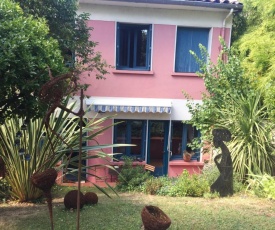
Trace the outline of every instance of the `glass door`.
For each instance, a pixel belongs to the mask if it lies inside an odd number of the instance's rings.
[[[147,160],[148,164],[155,166],[155,170],[154,174],[155,176],[159,176],[166,175],[168,170],[168,154],[167,147],[168,141],[169,121],[149,121],[148,134],[148,141],[147,156]]]

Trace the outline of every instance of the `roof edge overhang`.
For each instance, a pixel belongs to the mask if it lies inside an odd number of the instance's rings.
[[[172,0],[79,0],[79,3],[106,5],[110,5],[131,6],[142,7],[163,8],[169,8],[180,9],[186,7],[191,7],[206,8],[214,10],[229,10],[233,9],[235,11],[233,12],[238,12],[242,11],[243,7],[244,6],[240,3],[222,3],[207,1],[192,1]]]

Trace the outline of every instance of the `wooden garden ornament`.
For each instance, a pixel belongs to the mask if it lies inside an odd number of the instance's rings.
[[[49,129],[53,133],[65,143],[71,150],[70,159],[72,152],[72,148],[65,142],[63,138],[54,131],[50,126],[49,122],[51,114],[58,108],[73,114],[80,118],[80,129],[79,152],[78,179],[77,202],[77,229],[79,229],[79,225],[81,201],[80,182],[81,161],[82,131],[82,122],[84,113],[83,106],[83,89],[81,89],[80,98],[80,108],[78,112],[75,112],[69,109],[62,105],[62,101],[65,96],[70,95],[76,93],[80,89],[77,82],[78,78],[76,77],[75,73],[68,73],[61,75],[57,77],[53,77],[50,68],[49,73],[50,80],[41,87],[39,94],[39,98],[41,102],[46,104],[49,106],[44,118],[44,122],[48,136],[49,136],[50,148],[52,149],[52,153],[42,166],[33,174],[31,180],[34,186],[41,189],[44,193],[47,199],[50,214],[51,224],[51,228],[54,229],[53,220],[52,209],[52,205],[51,188],[55,182],[57,177],[57,173],[55,169],[47,169],[42,172],[45,163],[53,159],[55,155],[52,141],[48,132]]]
[[[142,209],[141,216],[143,224],[144,230],[165,230],[169,228],[171,224],[171,220],[161,209],[156,206],[148,205],[150,206],[146,206]]]
[[[32,175],[31,180],[32,184],[43,191],[45,198],[46,196],[49,211],[51,223],[51,229],[54,229],[53,222],[52,202],[52,200],[51,189],[54,184],[58,174],[56,170],[52,168],[49,168],[42,172],[37,172]]]
[[[233,165],[231,155],[227,147],[224,143],[225,140],[227,142],[231,140],[231,132],[225,129],[214,129],[212,133],[214,137],[213,139],[213,143],[216,148],[221,148],[222,152],[222,153],[217,155],[214,159],[214,163],[215,162],[220,173],[220,175],[215,182],[211,185],[210,190],[211,188],[211,192],[218,192],[222,198],[223,197],[233,195]]]

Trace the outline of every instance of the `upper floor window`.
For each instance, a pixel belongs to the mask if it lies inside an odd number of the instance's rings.
[[[192,54],[190,54],[190,50],[191,50],[197,54],[200,59],[201,57],[201,53],[199,48],[199,44],[201,44],[207,48],[208,47],[209,29],[205,28],[194,28],[182,27],[178,27],[177,30],[176,56],[175,61],[175,72],[179,72],[194,73],[198,71],[199,70],[199,66]]]
[[[116,56],[116,68],[121,70],[125,69],[126,70],[150,70],[151,52],[151,25],[136,24],[117,23],[117,33]]]

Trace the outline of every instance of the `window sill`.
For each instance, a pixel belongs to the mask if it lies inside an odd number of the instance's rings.
[[[169,166],[179,166],[190,165],[203,166],[204,164],[203,162],[199,162],[195,160],[191,160],[190,162],[187,162],[183,160],[173,160],[169,161]]]
[[[171,76],[176,77],[198,77],[198,74],[196,73],[185,73],[173,72],[171,75]]]
[[[122,74],[137,75],[152,75],[155,73],[152,71],[144,71],[128,70],[113,70],[112,73],[115,74]]]
[[[121,161],[117,162],[111,162],[111,164],[110,165],[115,167],[116,168],[115,166],[122,166],[126,163],[124,161]],[[132,164],[133,165],[144,165],[147,163],[144,161],[140,161],[142,162],[137,161],[133,161]]]

